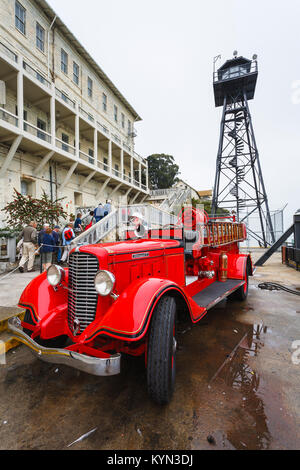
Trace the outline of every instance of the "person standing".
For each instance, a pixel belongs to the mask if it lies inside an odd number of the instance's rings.
[[[111,210],[111,201],[109,200],[107,200],[105,205],[104,206],[104,217],[105,217],[110,214]]]
[[[33,270],[36,251],[37,237],[37,222],[33,221],[22,231],[21,238],[23,238],[23,246],[22,257],[19,264],[19,271],[24,274],[24,266],[28,260],[28,272],[32,272]]]
[[[96,223],[103,219],[104,215],[104,209],[102,204],[101,201],[96,209],[95,208],[94,215]]]
[[[54,250],[55,243],[54,238],[52,234],[52,230],[49,226],[42,235],[41,238],[41,244],[40,253],[42,254],[43,258],[43,272],[47,270],[50,267],[52,263],[52,258]]]
[[[74,229],[75,235],[78,235],[83,232],[82,223],[82,214],[78,214],[76,220],[75,219]]]
[[[61,255],[61,251],[60,244],[61,246],[60,237],[60,228],[59,226],[55,226],[52,232],[52,235],[55,243],[53,255],[53,263],[59,263],[60,261]]]
[[[73,228],[73,224],[71,221],[65,228],[62,233],[62,245],[65,247],[61,258],[61,262],[66,262],[70,251],[70,246],[72,242],[72,241],[75,237],[75,234]]]
[[[86,225],[85,230],[87,230],[92,227],[95,222],[94,211],[90,211],[90,213],[88,217],[87,215],[86,221]]]

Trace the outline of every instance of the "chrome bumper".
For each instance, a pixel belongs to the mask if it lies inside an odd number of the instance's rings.
[[[93,375],[102,376],[107,376],[116,375],[120,373],[121,354],[117,354],[113,355],[108,358],[97,358],[85,355],[64,349],[46,348],[39,345],[27,335],[23,331],[20,320],[17,316],[8,321],[8,330],[13,333],[14,338],[21,342],[30,349],[33,354],[40,359],[46,362],[57,364],[63,364],[85,372]]]

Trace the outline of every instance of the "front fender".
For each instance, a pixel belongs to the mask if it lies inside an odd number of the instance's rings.
[[[155,278],[144,278],[129,285],[127,289],[122,293],[109,309],[103,317],[86,329],[82,337],[82,341],[89,342],[99,335],[104,335],[127,341],[136,341],[142,339],[146,333],[155,307],[160,298],[165,294],[172,291],[177,293],[184,298],[190,310],[191,310],[188,299],[182,288],[174,282],[165,279]]]
[[[19,307],[29,310],[34,324],[38,323],[48,315],[60,308],[67,305],[67,299],[68,297],[67,290],[60,288],[54,293],[53,287],[48,283],[46,271],[32,280],[25,289],[22,294],[19,301]],[[66,276],[66,281],[67,283],[68,270],[65,270]]]

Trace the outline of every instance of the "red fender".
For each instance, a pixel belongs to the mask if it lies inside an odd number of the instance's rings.
[[[128,286],[99,321],[89,326],[82,335],[80,339],[83,342],[89,342],[99,335],[104,335],[127,341],[136,341],[141,339],[146,334],[155,306],[161,297],[169,292],[176,292],[184,298],[192,315],[189,299],[180,286],[173,282],[165,279],[155,278],[144,278],[133,283]]]
[[[239,279],[243,280],[245,277],[245,272],[248,260],[250,261],[251,269],[249,274],[253,276],[253,270],[252,261],[250,255],[244,254],[233,254],[227,253],[228,257],[228,278],[231,279]]]
[[[59,309],[61,309],[64,305],[67,309],[68,291],[60,288],[54,295],[53,287],[48,283],[46,271],[32,280],[25,289],[22,294],[19,301],[19,307],[27,309],[30,311],[32,319],[35,324],[42,320],[48,315]],[[68,269],[66,271],[65,269],[66,283],[68,278]]]

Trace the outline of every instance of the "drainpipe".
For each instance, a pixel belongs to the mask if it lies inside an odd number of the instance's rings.
[[[52,22],[48,31],[48,78],[50,78],[50,33],[53,27],[56,20],[57,16],[55,16]]]

